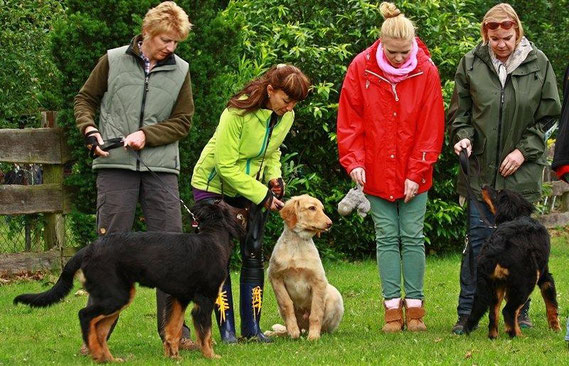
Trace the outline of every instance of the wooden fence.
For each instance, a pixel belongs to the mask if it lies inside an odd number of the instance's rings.
[[[44,246],[45,252],[40,255],[36,253],[21,253],[0,255],[0,275],[40,269],[61,266],[63,249],[65,245],[65,231],[64,214],[70,211],[70,195],[68,189],[63,185],[64,171],[64,164],[71,160],[71,152],[65,141],[63,129],[56,127],[56,112],[42,112],[42,128],[30,129],[0,129],[0,162],[28,164],[43,164],[43,184],[37,185],[0,185],[0,215],[19,215],[37,213],[45,213]]]

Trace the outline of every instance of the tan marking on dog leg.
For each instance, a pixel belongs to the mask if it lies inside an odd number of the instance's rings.
[[[112,361],[109,359],[107,359],[103,348],[99,341],[97,331],[97,324],[100,320],[105,318],[105,316],[99,316],[92,319],[89,324],[88,344],[89,352],[94,361],[99,362],[103,362]]]
[[[129,297],[129,301],[119,310],[109,315],[102,317],[95,325],[96,329],[97,337],[103,353],[105,357],[108,361],[116,362],[120,362],[125,361],[120,358],[114,358],[110,352],[107,342],[108,335],[113,324],[119,316],[120,312],[121,312],[131,304],[135,296],[136,291],[134,286],[132,286],[130,292]]]
[[[514,327],[515,335],[516,336],[518,337],[522,335],[523,334],[519,325],[518,318],[520,312],[524,305],[523,303],[515,312],[514,317],[514,323],[515,329]]]
[[[482,191],[482,195],[483,199],[488,206],[493,215],[497,214],[496,213],[496,209],[489,195],[486,190],[483,189]]]
[[[171,310],[170,308],[169,317],[164,326],[164,339],[163,344],[166,357],[177,359],[179,358],[180,327],[183,322],[184,316],[184,312],[182,306],[178,300],[172,298]]]
[[[498,300],[494,307],[489,310],[493,311],[494,317],[494,322],[489,330],[489,338],[490,338],[494,339],[498,337],[499,331],[498,325],[499,323],[499,316],[500,312],[501,304],[504,298],[505,292],[503,288],[500,288],[496,289],[496,295],[498,299]],[[506,324],[506,328],[507,330],[507,326]]]
[[[204,357],[211,359],[218,359],[222,357],[214,353],[213,347],[212,332],[211,328],[202,330],[202,328],[196,321],[194,317],[193,320],[194,327],[196,334],[197,342]],[[194,308],[192,313],[195,313],[199,307],[197,304],[194,304]]]
[[[120,359],[115,359],[110,352],[107,342],[108,335],[113,324],[118,317],[120,312],[116,312],[97,321],[96,328],[97,337],[103,353],[105,357],[108,361],[123,361]]]
[[[495,279],[499,279],[502,280],[507,278],[509,274],[509,270],[508,269],[501,266],[499,265],[501,264],[497,264],[495,268],[491,277],[491,278]]]
[[[556,305],[551,302],[549,298],[547,298],[545,292],[551,287],[552,287],[551,283],[547,282],[548,283],[543,284],[541,290],[544,301],[546,307],[546,311],[549,327],[555,331],[561,330],[561,328],[558,316],[558,309]]]

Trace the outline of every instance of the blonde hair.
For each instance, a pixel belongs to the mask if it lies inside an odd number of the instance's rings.
[[[142,23],[142,31],[146,39],[163,33],[174,33],[179,37],[179,41],[186,40],[192,25],[186,12],[173,1],[165,1],[147,11]]]
[[[381,38],[389,38],[411,40],[415,38],[415,26],[393,3],[385,2],[380,3],[380,11],[384,21],[381,27]]]
[[[486,23],[492,21],[500,22],[506,20],[513,20],[516,24],[516,47],[523,37],[524,33],[521,21],[512,6],[506,3],[501,3],[491,8],[484,16],[480,26],[480,30],[484,45],[487,44],[489,39],[487,31],[488,30],[484,28]]]

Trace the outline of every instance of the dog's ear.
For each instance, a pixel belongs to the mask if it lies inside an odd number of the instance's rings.
[[[292,229],[296,226],[297,220],[297,216],[298,200],[294,198],[290,199],[280,211],[280,215],[281,217],[289,228]]]

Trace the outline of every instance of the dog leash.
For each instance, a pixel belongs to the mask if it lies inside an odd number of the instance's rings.
[[[483,208],[480,204],[473,191],[470,184],[470,167],[468,153],[466,149],[462,149],[459,154],[459,161],[462,172],[465,178],[467,190],[467,203],[470,210],[470,205],[474,204],[479,213],[481,220],[487,227],[491,228],[495,228],[495,225],[490,222],[484,213]],[[465,251],[468,251],[470,260],[469,261],[469,270],[471,278],[474,276],[474,265],[475,261],[473,248],[470,242],[470,238],[467,236],[466,246]],[[469,228],[470,226],[470,218],[468,218]]]
[[[486,216],[483,209],[475,195],[471,187],[470,180],[471,177],[470,170],[469,158],[466,149],[462,149],[459,155],[459,159],[461,170],[465,178],[467,191],[467,195],[468,205],[472,202],[478,211],[480,216],[481,221],[489,228],[496,228],[495,224],[491,223]]]
[[[155,172],[151,170],[145,162],[140,158],[139,154],[128,146],[127,149],[133,152],[137,161],[141,163],[152,175],[155,178],[159,180],[162,185],[162,189],[173,197],[180,202],[184,209],[188,212],[192,219],[191,227],[196,228],[199,226],[199,222],[194,214],[180,197],[175,195],[170,189],[168,189],[166,184]],[[124,146],[124,137],[117,137],[105,141],[104,144],[99,146],[103,151],[107,151]]]

